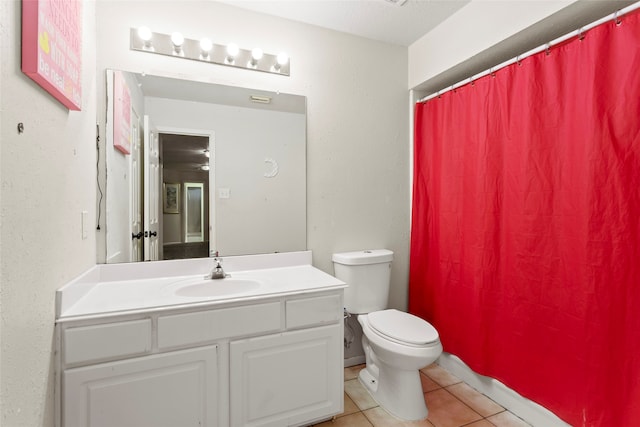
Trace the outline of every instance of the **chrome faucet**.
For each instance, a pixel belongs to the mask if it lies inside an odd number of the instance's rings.
[[[216,257],[214,258],[215,266],[207,276],[204,276],[209,279],[222,279],[228,276],[224,271],[222,265],[222,258]]]

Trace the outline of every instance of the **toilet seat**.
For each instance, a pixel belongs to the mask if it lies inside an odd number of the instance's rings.
[[[384,338],[399,344],[417,347],[425,346],[439,341],[439,336],[437,331],[431,324],[416,316],[393,309],[389,309],[370,313],[367,316],[368,323],[372,331]]]

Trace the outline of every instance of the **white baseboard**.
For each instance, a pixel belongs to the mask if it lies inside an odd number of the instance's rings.
[[[362,356],[355,356],[350,358],[344,359],[344,368],[358,365],[363,364],[366,362],[365,355],[360,355]]]
[[[497,380],[492,378],[480,375],[471,370],[461,359],[454,355],[447,353],[443,353],[437,361],[439,365],[481,393],[487,396],[506,409],[535,427],[572,427],[550,411],[538,404],[520,395]]]

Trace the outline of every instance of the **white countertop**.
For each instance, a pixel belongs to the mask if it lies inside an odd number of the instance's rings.
[[[223,283],[226,279],[203,281],[204,276],[214,265],[212,258],[109,265],[97,265],[56,292],[56,321],[61,322],[81,318],[110,316],[110,315],[170,309],[199,305],[214,305],[233,302],[254,300],[269,297],[343,288],[347,286],[343,282],[311,265],[311,252],[304,252],[228,257],[223,260],[223,267],[232,280],[252,280],[260,283],[257,289],[242,290],[238,292],[226,292],[211,296],[180,296],[175,291],[196,282],[214,287]]]

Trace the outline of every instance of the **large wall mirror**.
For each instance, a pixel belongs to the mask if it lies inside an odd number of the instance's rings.
[[[306,250],[306,100],[303,96],[269,92],[166,77],[107,70],[106,135],[106,188],[104,196],[105,234],[105,259],[107,263],[165,260],[170,259],[267,253]]]

